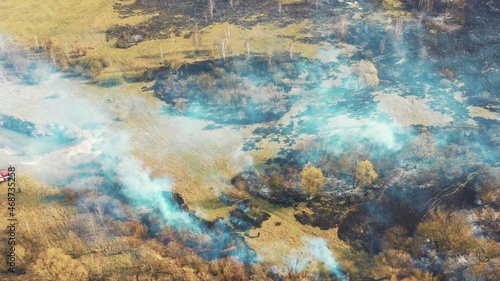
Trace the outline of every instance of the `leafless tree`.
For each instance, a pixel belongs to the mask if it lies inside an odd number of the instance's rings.
[[[183,113],[186,107],[186,102],[189,100],[182,98],[177,98],[173,100],[175,104],[174,108],[179,111]]]
[[[105,207],[102,201],[103,200],[101,200],[94,198],[93,201],[94,209],[101,223],[101,225],[104,224],[104,219]]]
[[[214,17],[215,4],[215,0],[208,0],[208,6],[209,14],[210,14],[212,21]]]
[[[64,50],[67,61],[68,60],[70,59],[69,51],[67,46],[68,45],[64,44]]]
[[[424,7],[427,12],[433,11],[432,10],[434,2],[433,0],[419,0],[419,5],[420,7]]]
[[[272,60],[275,53],[275,50],[271,47],[269,47],[267,53],[269,67],[270,66],[272,65]]]
[[[53,63],[54,67],[56,67],[57,66],[56,61],[55,52],[54,54],[54,50],[52,47],[50,50],[50,57]]]
[[[382,54],[384,53],[386,44],[386,40],[384,37],[380,42],[380,47],[379,45],[380,53]]]
[[[249,39],[248,39],[245,41],[246,55],[247,60],[250,59],[251,55],[251,43]]]

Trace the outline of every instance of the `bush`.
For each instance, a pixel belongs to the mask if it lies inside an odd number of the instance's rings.
[[[88,277],[88,271],[83,265],[76,260],[73,259],[60,248],[50,248],[41,254],[39,258],[35,263],[32,269],[38,280],[86,280]]]
[[[436,247],[438,251],[444,254],[467,254],[477,246],[476,240],[473,234],[471,225],[464,216],[458,213],[450,213],[440,209],[431,211],[428,220],[419,224],[416,232],[432,241]]]
[[[480,198],[483,203],[488,204],[497,209],[500,207],[500,190],[498,187],[498,182],[500,182],[500,178],[493,176],[490,175],[482,177],[480,184],[479,182],[478,190]]]
[[[400,226],[396,226],[386,230],[382,238],[381,243],[382,249],[386,250],[393,249],[405,251],[409,253],[414,257],[418,257],[423,253],[422,248],[423,242],[420,236],[414,237],[408,237],[408,232],[405,228]]]
[[[375,171],[373,165],[370,161],[366,160],[365,161],[359,162],[356,167],[355,172],[355,183],[356,187],[362,187],[367,186],[371,184],[378,178],[378,174]]]
[[[134,44],[122,38],[118,38],[115,44],[116,48],[120,48],[125,49],[130,47],[134,45]]]
[[[213,276],[216,280],[239,281],[251,280],[247,277],[245,265],[241,262],[232,260],[228,258],[222,258],[222,259],[215,261],[210,262],[209,267],[208,273]]]

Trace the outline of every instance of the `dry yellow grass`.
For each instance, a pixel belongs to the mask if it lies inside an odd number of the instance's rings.
[[[494,120],[500,120],[500,114],[490,110],[486,108],[473,106],[470,106],[466,108],[469,110],[469,115],[472,117],[480,117],[485,119]]]
[[[14,218],[18,220],[14,222],[16,226],[15,232],[16,236],[15,253],[17,255],[16,268],[16,272],[29,269],[27,264],[37,259],[39,252],[49,247],[63,247],[68,249],[75,250],[84,242],[77,237],[69,240],[68,231],[67,227],[70,219],[76,212],[76,207],[64,204],[61,200],[63,197],[60,190],[44,186],[37,182],[29,178],[22,176],[16,176],[16,187],[21,189],[21,193],[15,193],[16,202],[15,200]],[[7,200],[0,200],[0,209],[7,211]],[[4,254],[8,245],[6,241],[2,241],[1,246],[2,254]],[[6,264],[2,263],[0,267],[2,274],[7,274]],[[2,184],[1,188],[6,188],[7,184]],[[3,277],[0,273],[0,279]]]
[[[16,238],[15,253],[17,258],[16,263],[16,274],[8,273],[5,262],[0,265],[0,280],[17,280],[21,281],[48,280],[58,279],[40,275],[42,268],[50,268],[61,264],[62,260],[48,259],[47,252],[60,251],[59,256],[80,270],[86,271],[101,278],[106,276],[106,280],[129,280],[122,277],[137,272],[137,265],[151,264],[155,262],[172,261],[172,258],[164,258],[158,254],[157,250],[164,246],[161,242],[151,239],[143,239],[138,237],[116,233],[110,229],[115,223],[120,224],[107,218],[103,222],[95,213],[85,212],[66,202],[61,189],[46,187],[27,177],[19,176],[15,179],[17,186],[22,188],[22,193],[18,193],[16,197]],[[0,245],[0,251],[3,256],[8,253],[6,240],[2,239]],[[1,200],[0,205],[1,210],[7,210],[7,200]],[[144,252],[149,253],[148,259],[144,258]],[[156,258],[152,263],[151,257]],[[172,266],[178,266],[172,262]],[[73,280],[85,280],[78,278]]]
[[[216,46],[221,42],[221,37],[226,31],[230,31],[229,46],[229,56],[241,55],[247,53],[246,42],[250,42],[251,52],[266,54],[289,50],[292,44],[292,40],[283,37],[291,37],[297,39],[302,39],[309,36],[300,31],[309,26],[310,22],[306,20],[281,28],[272,24],[258,25],[249,30],[238,26],[225,23],[212,25],[200,30],[201,38],[201,45],[196,48],[191,38],[183,38],[192,31],[187,29],[178,37],[173,37],[168,39],[145,41],[126,49],[115,48],[115,39],[107,42],[105,36],[105,31],[115,25],[133,25],[146,21],[154,15],[136,15],[125,18],[120,18],[118,13],[113,10],[114,1],[104,0],[92,0],[83,2],[72,0],[67,1],[53,0],[39,2],[32,0],[0,2],[0,28],[20,44],[31,47],[42,46],[47,40],[51,40],[54,45],[70,51],[79,46],[88,47],[87,57],[94,58],[105,58],[111,63],[98,78],[102,79],[142,73],[145,69],[159,67],[163,61],[168,61],[180,64],[209,59],[215,59],[223,57]],[[294,51],[306,57],[313,57],[317,51],[316,45],[294,42],[293,47]],[[196,50],[203,51],[204,56],[195,55]]]
[[[322,230],[318,228],[307,225],[303,225],[296,220],[293,215],[298,212],[307,211],[307,207],[300,206],[296,209],[292,208],[284,208],[278,209],[271,213],[271,217],[263,223],[261,228],[249,231],[250,236],[255,238],[246,239],[250,246],[257,251],[264,260],[276,263],[281,266],[286,266],[286,258],[303,249],[304,245],[304,241],[302,238],[322,237],[328,242],[328,246],[336,256],[336,257],[342,264],[341,256],[348,250],[348,246],[342,241],[337,238],[337,229]],[[261,237],[255,237],[259,232]]]

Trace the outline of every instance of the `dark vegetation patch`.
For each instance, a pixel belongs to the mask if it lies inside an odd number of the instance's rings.
[[[155,91],[155,96],[172,106],[172,110],[180,112],[188,116],[212,120],[220,124],[237,124],[241,125],[265,122],[278,120],[286,113],[297,98],[289,93],[293,85],[298,78],[300,71],[296,66],[301,65],[305,67],[304,72],[310,67],[312,72],[315,64],[301,58],[292,60],[284,54],[276,54],[271,63],[265,58],[253,57],[249,60],[242,58],[233,58],[227,62],[223,60],[206,61],[185,65],[173,72],[167,68],[157,74],[155,84],[150,88]],[[224,114],[220,114],[220,109],[224,109]],[[292,128],[282,128],[287,131]]]

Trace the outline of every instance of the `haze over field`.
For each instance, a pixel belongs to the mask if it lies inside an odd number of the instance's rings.
[[[16,273],[4,273],[12,280],[474,280],[496,280],[500,266],[499,206],[500,34],[494,29],[500,10],[492,1],[280,1],[97,1],[65,4],[50,0],[45,6],[29,1],[1,3],[0,72],[0,167],[16,166],[16,183],[25,189],[16,199],[19,222]],[[22,16],[30,12],[35,22],[26,22]],[[1,250],[10,251],[3,235]]]

